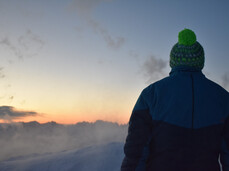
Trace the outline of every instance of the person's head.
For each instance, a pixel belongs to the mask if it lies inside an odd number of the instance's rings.
[[[172,69],[178,67],[190,67],[198,70],[202,70],[204,66],[204,62],[205,60],[203,47],[201,46],[199,42],[196,41],[196,36],[194,32],[192,30],[188,29],[185,29],[180,32],[179,33],[178,37],[178,41],[173,47],[170,53],[170,66]]]

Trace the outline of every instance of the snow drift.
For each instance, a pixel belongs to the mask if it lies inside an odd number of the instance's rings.
[[[80,150],[73,150],[56,153],[47,154],[31,156],[14,158],[0,163],[0,170],[3,171],[119,171],[120,169],[122,160],[124,156],[123,151],[123,143],[111,143],[103,145],[98,145],[84,148]]]

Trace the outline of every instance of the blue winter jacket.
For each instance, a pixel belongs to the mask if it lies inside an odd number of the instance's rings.
[[[220,171],[219,156],[224,171],[229,171],[229,93],[217,84],[207,79],[201,71],[186,67],[173,68],[169,76],[159,81],[152,84],[143,90],[134,107],[129,123],[128,134],[124,148],[125,157],[122,163],[121,170],[124,171],[189,171]]]

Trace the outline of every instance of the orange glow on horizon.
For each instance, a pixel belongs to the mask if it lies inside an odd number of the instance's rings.
[[[13,107],[13,112],[34,112],[37,114],[34,116],[28,116],[15,119],[13,117],[11,121],[5,121],[0,119],[0,122],[27,122],[36,121],[40,123],[45,123],[53,121],[62,124],[75,124],[79,122],[94,122],[97,120],[101,120],[111,122],[115,122],[119,124],[127,124],[129,120],[132,109],[139,93],[138,91],[130,90],[126,91],[122,90],[109,90],[108,92],[95,88],[95,90],[91,90],[92,89],[86,87],[86,89],[92,91],[85,93],[72,89],[68,88],[64,88],[64,90],[69,90],[68,92],[64,91],[58,91],[58,93],[52,89],[52,91],[46,89],[41,92],[36,90],[35,88],[30,90],[30,86],[27,90],[29,91],[22,91],[26,88],[17,86],[16,92],[19,92],[17,96],[24,97],[20,99],[27,99],[22,102],[14,100],[10,103],[6,101],[2,103],[2,106],[8,106]],[[47,97],[46,91],[50,93]]]
[[[122,115],[124,117],[115,118],[110,115],[109,115],[98,117],[98,115],[90,116],[92,117],[87,117],[84,115],[66,115],[68,116],[60,115],[56,115],[52,117],[44,115],[45,116],[39,115],[41,116],[29,116],[27,117],[10,120],[4,120],[0,119],[0,123],[4,123],[23,122],[27,122],[36,121],[42,124],[45,123],[54,121],[55,122],[61,124],[75,124],[79,122],[88,122],[92,123],[98,121],[96,120],[101,120],[105,121],[110,122],[121,124],[127,124],[130,116]]]

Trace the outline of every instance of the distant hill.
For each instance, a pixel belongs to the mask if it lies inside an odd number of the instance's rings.
[[[55,153],[32,156],[22,157],[17,158],[6,161],[0,163],[0,170],[3,171],[119,171],[120,169],[121,163],[124,156],[123,151],[123,143],[110,143],[108,144],[98,145],[92,146],[78,150],[73,150]]]
[[[0,158],[0,162],[12,158],[24,156],[50,153],[54,153],[59,152],[65,150],[76,150],[91,146],[110,143],[113,142],[124,142],[127,134],[127,125],[120,125],[116,123],[102,121],[99,120],[93,123],[85,122],[81,122],[76,124],[70,125],[65,125],[59,124],[55,122],[50,122],[42,124],[35,121],[26,123],[23,122],[19,123],[4,124],[0,124],[0,146],[5,148],[1,148]]]

